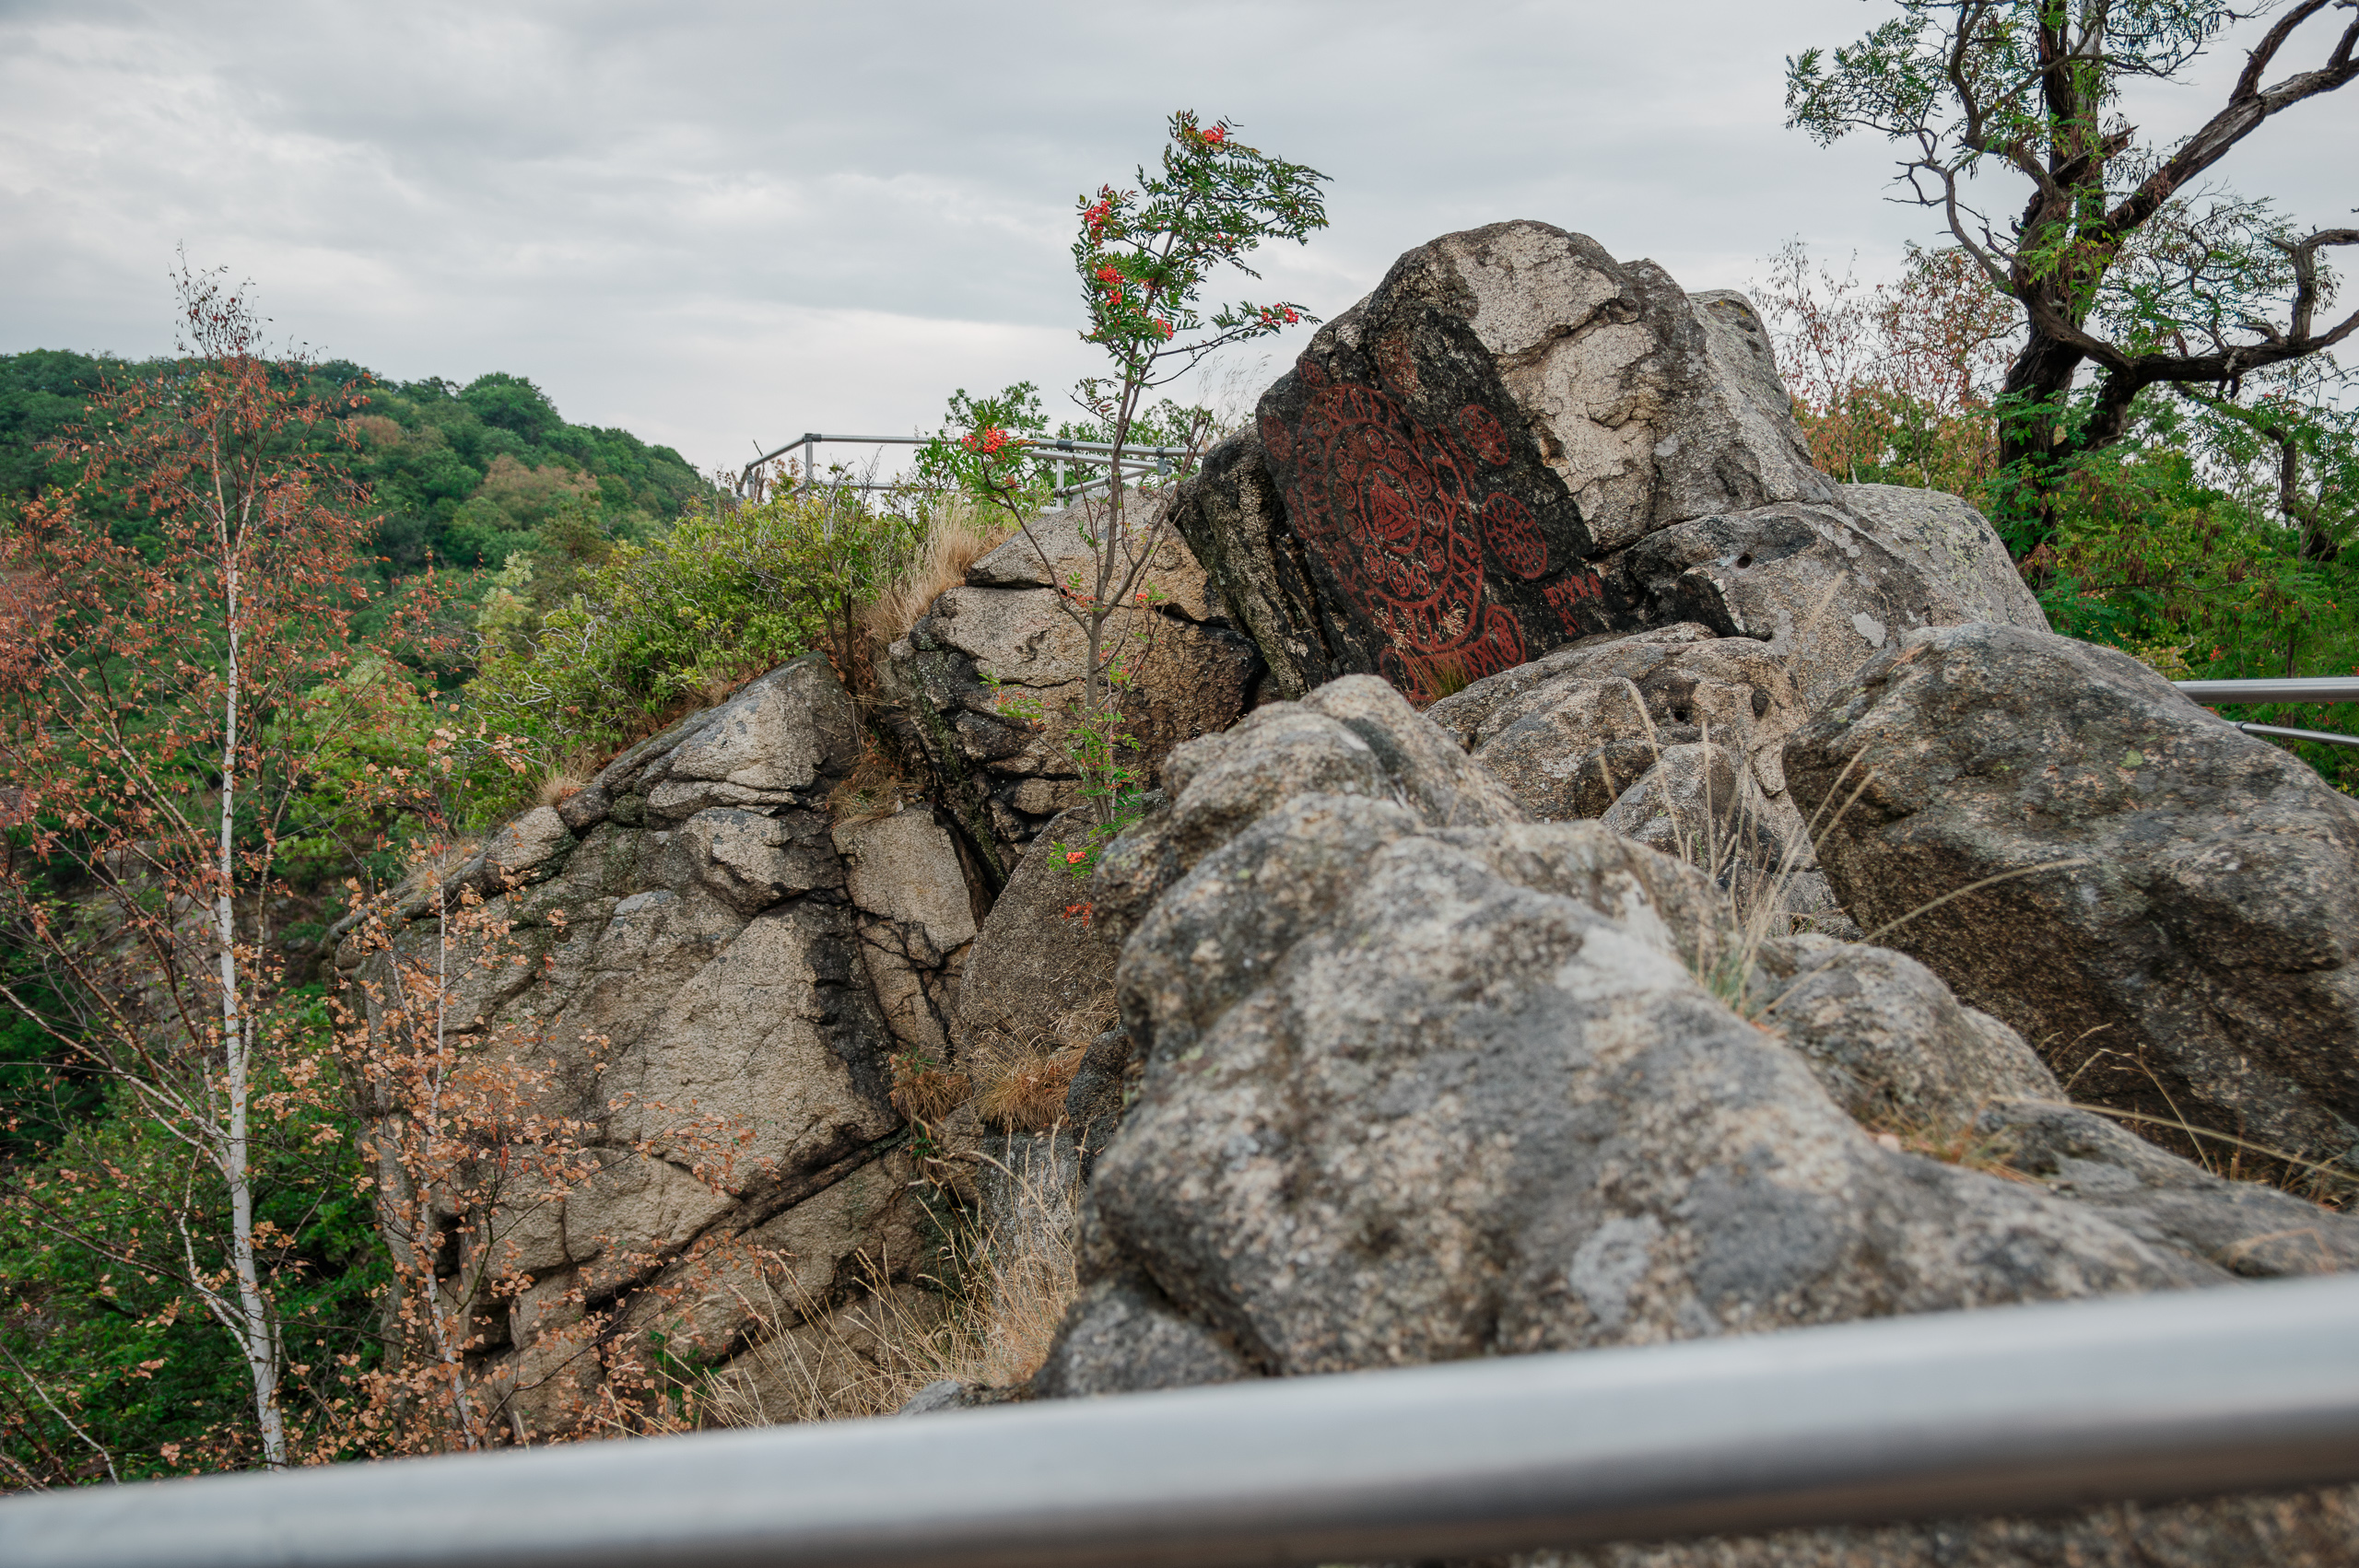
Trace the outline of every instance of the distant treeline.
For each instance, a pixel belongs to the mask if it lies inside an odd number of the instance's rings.
[[[625,430],[567,424],[545,394],[528,379],[499,371],[462,386],[436,377],[409,382],[381,381],[356,363],[338,360],[321,363],[311,371],[313,394],[329,399],[347,384],[359,384],[358,400],[347,405],[357,443],[342,459],[378,512],[376,547],[386,577],[404,577],[434,564],[463,570],[498,569],[510,555],[534,550],[543,524],[570,501],[596,513],[602,532],[613,538],[641,538],[662,531],[708,486],[675,450],[645,442]],[[0,357],[0,514],[13,509],[48,486],[71,486],[79,469],[44,449],[84,419],[88,400],[102,380],[170,375],[170,359],[139,361],[42,348]],[[119,526],[135,536],[143,520],[125,514]]]

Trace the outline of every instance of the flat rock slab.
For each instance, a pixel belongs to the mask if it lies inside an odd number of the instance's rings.
[[[1256,427],[1291,530],[1303,544],[1347,661],[1412,691],[1494,673],[1567,640],[1625,624],[1589,561],[1601,546],[1472,318],[1484,312],[1461,275],[1474,260],[1454,236],[1403,256],[1369,298],[1322,328],[1293,369],[1262,396]],[[1523,294],[1515,302],[1529,316],[1565,316],[1587,301]]]
[[[1085,808],[1062,813],[1044,828],[985,919],[962,977],[954,1030],[963,1062],[1011,1060],[1085,1043],[1103,1031],[1113,1017],[1113,972],[1118,944],[1095,915],[1088,883],[1066,860],[1069,854],[1086,852],[1095,817]]]

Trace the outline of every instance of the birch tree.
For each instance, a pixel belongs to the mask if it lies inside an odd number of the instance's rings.
[[[0,764],[10,850],[0,876],[0,912],[47,991],[0,979],[0,997],[110,1086],[118,1112],[143,1117],[185,1153],[185,1176],[140,1194],[141,1222],[127,1233],[80,1229],[53,1180],[18,1172],[8,1198],[23,1222],[144,1274],[173,1278],[233,1341],[251,1380],[256,1449],[271,1469],[291,1457],[281,1389],[288,1367],[273,1282],[286,1239],[257,1216],[258,1141],[322,1109],[333,1080],[273,1016],[285,955],[273,923],[276,862],[297,794],[339,738],[366,724],[383,681],[348,680],[350,617],[368,597],[358,574],[370,526],[331,458],[355,388],[328,404],[309,396],[307,361],[268,357],[246,298],[183,263],[178,278],[183,343],[169,375],[105,388],[65,451],[83,467],[84,487],[122,500],[140,527],[119,538],[64,492],[46,496],[0,532]]]

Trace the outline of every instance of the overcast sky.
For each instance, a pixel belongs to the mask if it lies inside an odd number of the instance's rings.
[[[592,0],[240,4],[218,0],[0,0],[0,352],[50,346],[143,356],[170,348],[172,252],[250,279],[277,333],[398,379],[510,371],[536,380],[571,421],[627,427],[713,468],[810,428],[903,432],[937,422],[947,392],[1027,379],[1057,390],[1090,369],[1069,262],[1073,198],[1152,158],[1172,108],[1235,120],[1244,139],[1330,174],[1331,229],[1266,254],[1265,286],[1328,316],[1365,295],[1397,254],[1441,232],[1520,216],[1590,233],[1619,257],[1653,256],[1691,289],[1743,286],[1787,238],[1888,274],[1907,240],[1934,237],[1931,215],[1884,201],[1890,149],[1859,138],[1825,151],[1782,127],[1782,57],[1808,44],[1846,42],[1893,13],[1888,0],[1284,1],[1156,6]],[[2340,225],[2359,195],[2359,88],[2265,129],[2230,164],[2244,189],[2279,193],[2301,220]],[[2241,59],[2232,49],[2192,83],[2132,105],[2148,128],[2191,129]]]

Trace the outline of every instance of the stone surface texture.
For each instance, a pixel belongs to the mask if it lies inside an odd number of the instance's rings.
[[[1176,499],[1172,518],[1270,667],[1273,695],[1290,698],[1342,673],[1379,673],[1407,691],[1438,694],[1602,633],[1700,620],[1716,635],[1769,640],[1812,701],[1906,628],[1982,617],[2043,625],[1989,526],[1955,498],[1836,484],[1813,469],[1759,316],[1740,294],[1684,294],[1653,262],[1618,263],[1590,239],[1531,221],[1449,234],[1402,256],[1371,296],[1329,323],[1262,401],[1254,427],[1217,448]]]
[[[913,1197],[902,1119],[888,1101],[890,1056],[943,1049],[961,968],[977,933],[976,902],[949,831],[924,809],[830,826],[825,801],[860,758],[853,708],[822,657],[794,661],[621,757],[562,805],[524,813],[452,878],[448,891],[479,897],[514,930],[499,963],[461,966],[457,1047],[464,1054],[533,1047],[558,1061],[546,1110],[587,1118],[593,1175],[550,1200],[468,1220],[497,1270],[523,1278],[521,1294],[478,1304],[487,1337],[470,1369],[520,1437],[566,1433],[599,1395],[612,1343],[661,1328],[674,1354],[711,1364],[753,1399],[777,1379],[758,1342],[774,1330],[803,1334],[856,1295],[874,1259],[905,1271],[927,1255],[926,1217]],[[397,942],[415,952],[434,940],[433,898],[411,895]],[[367,985],[387,962],[347,935],[337,958],[347,978]],[[724,1170],[710,1156],[715,1130],[733,1149]],[[398,1168],[379,1171],[390,1199],[403,1190]]]
[[[957,998],[956,1025],[959,1055],[966,1061],[1003,1063],[1090,1043],[1114,1021],[1113,974],[1119,946],[1092,911],[1088,883],[1075,874],[1064,856],[1088,842],[1092,817],[1085,808],[1063,813],[1043,829],[989,912],[964,971]]]
[[[1962,620],[2008,624],[2045,632],[2050,627],[1989,521],[1961,497],[1936,490],[1873,484],[1838,485],[1843,504],[1863,520],[1874,539],[1915,568],[1954,607]]]
[[[1081,696],[1087,661],[1086,636],[1062,595],[1076,580],[1086,594],[1097,591],[1079,508],[1039,517],[973,565],[964,584],[942,593],[878,664],[883,720],[904,751],[925,761],[938,799],[957,821],[992,890],[1004,883],[1041,826],[1080,800],[1075,774],[1058,742],[1070,705]],[[1144,492],[1128,497],[1126,510],[1141,549],[1152,547],[1144,606],[1117,613],[1107,625],[1107,647],[1121,646],[1135,678],[1123,711],[1150,779],[1170,748],[1184,739],[1226,728],[1249,706],[1262,667],[1253,643],[1235,624],[1183,539],[1168,527],[1152,533],[1168,496]],[[1026,703],[1038,707],[1039,721],[1028,721],[1014,710]]]
[[[1782,504],[1744,512],[1711,514],[1654,532],[1621,557],[1617,569],[1626,595],[1646,604],[1655,621],[1702,623],[1721,636],[1759,640],[1786,660],[1806,707],[1815,708],[1868,659],[1911,628],[1960,623],[1969,617],[1934,579],[1882,542],[1860,517],[1833,506]]]
[[[1852,685],[1788,740],[1786,771],[1804,809],[1868,783],[1823,841],[1824,867],[1854,918],[1927,965],[1962,998],[2013,1025],[2074,1088],[2074,1095],[2161,1120],[2141,1124],[2160,1137],[2177,1119],[2293,1153],[2339,1158],[2359,1143],[2359,804],[2330,790],[2295,756],[2233,731],[2127,654],[2014,626],[1975,625],[1915,632],[1865,667]]]
[[[1380,682],[1351,677],[1179,750],[1167,768],[1169,802],[1108,853],[1099,899],[1128,932],[1117,975],[1125,1026],[1145,1058],[1141,1090],[1087,1190],[1082,1244],[1084,1291],[1040,1380],[1044,1392],[1073,1394],[1682,1339],[1880,1315],[2166,1288],[2230,1288],[2236,1276],[2318,1270],[2359,1259],[2359,1224],[2290,1197],[2227,1183],[2048,1099],[2055,1081],[2018,1036],[1952,999],[1931,972],[1897,954],[1804,937],[1773,944],[1731,1010],[1697,976],[1726,977],[1743,953],[1704,875],[1590,823],[1532,823],[1476,762]],[[2115,1514],[1923,1527],[1980,1552],[2098,1539]],[[1663,1548],[1662,1562],[1799,1563],[1842,1549],[1842,1532],[1812,1532],[1775,1541]],[[2259,1547],[2278,1505],[2245,1500],[2201,1510],[2201,1527]],[[2341,1493],[2283,1504],[2303,1517],[2349,1507]],[[1980,1138],[1969,1158],[1942,1141]]]
[[[1576,265],[1571,236],[1513,224],[1443,240],[1402,257],[1370,297],[1320,329],[1295,367],[1262,397],[1256,428],[1292,534],[1301,542],[1326,617],[1325,636],[1352,668],[1376,671],[1403,689],[1425,689],[1449,671],[1474,677],[1511,667],[1560,642],[1625,624],[1590,563],[1604,547],[1502,369],[1502,360],[1546,352],[1562,317],[1591,300],[1579,291],[1603,278]]]
[[[1585,639],[1523,666],[1479,681],[1431,706],[1426,714],[1502,781],[1529,813],[1543,820],[1597,818],[1654,848],[1709,869],[1745,908],[1765,897],[1786,913],[1831,929],[1848,928],[1816,865],[1806,824],[1787,791],[1782,764],[1784,738],[1801,724],[1807,709],[1787,658],[1752,638],[1719,638],[1698,623],[1676,623],[1645,632]]]

